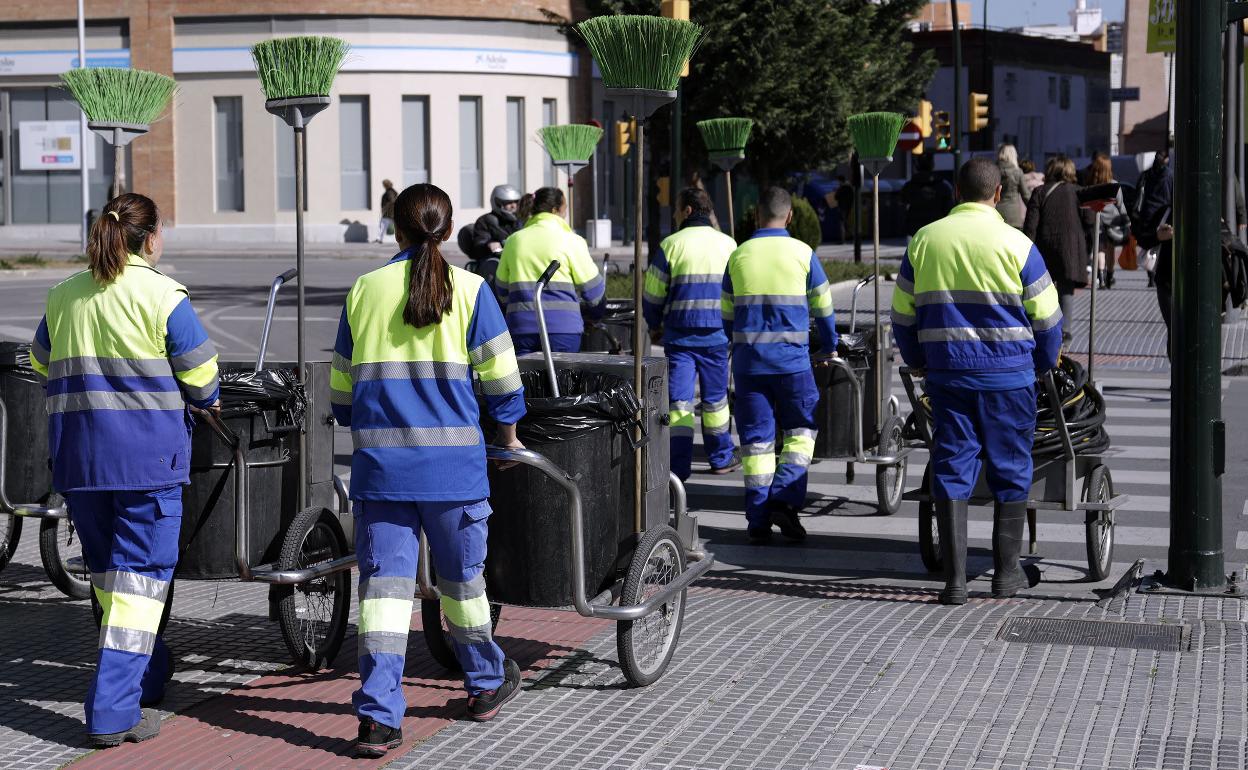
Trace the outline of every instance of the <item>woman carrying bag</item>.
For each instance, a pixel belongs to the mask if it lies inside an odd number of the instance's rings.
[[[1089,245],[1085,225],[1091,218],[1078,207],[1075,164],[1065,155],[1052,157],[1046,165],[1045,184],[1034,192],[1030,198],[1023,231],[1035,243],[1058,290],[1060,307],[1065,320],[1063,338],[1064,343],[1070,343],[1071,334],[1067,329],[1072,328],[1074,291],[1087,285]]]

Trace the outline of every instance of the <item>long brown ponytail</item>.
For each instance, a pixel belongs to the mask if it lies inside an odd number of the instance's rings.
[[[403,312],[404,322],[418,328],[438,323],[452,308],[452,286],[449,266],[440,252],[440,246],[451,234],[453,209],[449,196],[438,187],[428,184],[417,184],[407,188],[400,193],[394,204],[395,227],[404,237],[412,253],[407,303]]]
[[[145,196],[134,193],[125,193],[109,201],[91,228],[87,243],[86,254],[91,272],[100,284],[111,284],[123,271],[129,254],[140,254],[148,237],[157,231],[159,224],[159,212],[154,202]]]

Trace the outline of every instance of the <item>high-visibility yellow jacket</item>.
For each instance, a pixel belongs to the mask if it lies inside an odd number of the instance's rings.
[[[643,306],[646,322],[652,328],[663,328],[665,345],[708,347],[727,344],[721,313],[721,286],[729,258],[738,245],[732,238],[711,226],[708,218],[692,219],[662,242],[658,251],[651,259],[646,273]]]
[[[585,240],[575,233],[564,219],[555,214],[546,212],[534,215],[524,227],[506,240],[495,278],[495,289],[506,313],[507,324],[512,334],[539,334],[534,293],[538,280],[554,259],[562,264],[543,293],[542,300],[548,331],[552,334],[580,334],[584,329],[581,310],[583,304],[590,318],[602,315],[605,297],[605,280],[591,256]]]

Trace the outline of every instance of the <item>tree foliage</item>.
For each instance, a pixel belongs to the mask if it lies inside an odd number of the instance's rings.
[[[729,116],[752,117],[757,123],[747,151],[747,165],[752,177],[764,183],[780,181],[793,173],[830,168],[847,159],[851,146],[845,119],[854,113],[889,109],[911,115],[937,67],[931,52],[915,55],[905,23],[926,4],[925,0],[697,0],[691,4],[692,20],[706,27],[706,37],[692,60],[690,77],[685,80],[684,144],[690,164],[705,165],[705,151],[694,126],[698,120]],[[660,0],[586,0],[590,14],[631,13],[658,14]]]

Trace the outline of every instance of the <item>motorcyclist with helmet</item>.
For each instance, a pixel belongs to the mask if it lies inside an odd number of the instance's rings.
[[[477,219],[473,225],[462,228],[458,237],[459,245],[469,259],[469,270],[483,276],[492,286],[494,274],[505,243],[508,237],[522,227],[518,214],[522,193],[512,185],[504,184],[495,187],[491,193],[491,210]]]

